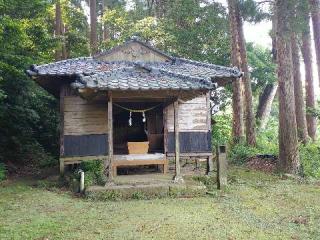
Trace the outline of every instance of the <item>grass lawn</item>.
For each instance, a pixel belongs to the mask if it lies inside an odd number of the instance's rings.
[[[240,168],[233,167],[229,174],[230,185],[225,192],[214,191],[212,195],[206,197],[189,199],[167,199],[96,202],[74,197],[70,194],[55,189],[49,190],[39,187],[33,187],[20,180],[12,181],[0,187],[0,239],[320,239],[320,186],[315,184],[299,183],[292,180],[283,180],[277,176],[265,174]]]

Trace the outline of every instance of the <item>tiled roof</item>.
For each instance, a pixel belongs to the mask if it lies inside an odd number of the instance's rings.
[[[175,58],[172,63],[168,62],[146,63],[143,64],[144,67],[151,69],[155,68],[188,76],[192,77],[205,78],[236,78],[241,77],[241,73],[235,68],[226,67],[212,64],[195,61],[190,60],[181,58]]]
[[[210,81],[200,78],[196,78],[172,73],[161,70],[155,70],[150,71],[142,68],[138,64],[134,67],[127,67],[86,76],[80,76],[73,84],[73,88],[87,88],[105,90],[195,90],[214,89],[214,84]]]
[[[70,76],[74,75],[75,76],[83,74],[89,75],[90,74],[94,74],[100,72],[108,71],[134,65],[130,62],[109,62],[101,61],[94,59],[90,57],[86,57],[82,58],[69,59],[47,64],[36,66],[38,65],[32,65],[29,71],[28,69],[27,71],[29,75],[42,76]]]
[[[234,68],[225,67],[216,65],[179,58],[175,58],[167,55],[156,49],[144,43],[139,41],[139,43],[170,58],[170,62],[144,62],[122,61],[102,61],[91,57],[70,59],[42,65],[34,65],[26,72],[30,75],[40,79],[45,76],[51,79],[59,77],[71,77],[74,87],[81,88],[86,87],[104,89],[131,89],[129,90],[143,89],[212,89],[213,85],[211,81],[214,79],[229,79],[241,77],[241,72]],[[130,41],[138,41],[136,38]],[[109,51],[115,51],[117,48],[115,48]]]

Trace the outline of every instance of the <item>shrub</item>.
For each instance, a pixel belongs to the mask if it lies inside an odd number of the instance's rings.
[[[103,161],[99,160],[90,160],[92,161],[87,161],[80,163],[79,167],[76,171],[76,176],[75,176],[79,181],[80,176],[78,173],[80,169],[84,171],[85,173],[85,186],[96,185],[94,184],[100,185],[104,185],[106,182],[106,178],[104,172],[104,166]]]
[[[220,115],[215,115],[213,119],[214,125],[213,123],[212,130],[212,144],[215,146],[222,144],[226,144],[230,141],[232,128],[232,116],[229,114],[224,114]]]
[[[248,158],[255,156],[260,153],[258,149],[254,147],[249,146],[245,144],[238,144],[231,147],[228,153],[228,156],[231,162],[237,164],[242,164],[246,162]]]
[[[2,163],[0,163],[0,182],[4,180],[6,177],[6,169],[4,164]]]
[[[320,179],[320,149],[319,145],[320,143],[310,143],[308,144],[300,147],[300,159],[302,168],[302,172],[304,176],[309,177]]]
[[[274,118],[270,118],[270,119],[265,129],[261,130],[257,132],[257,149],[259,150],[259,154],[268,154],[278,156],[279,152],[278,143],[278,120]]]

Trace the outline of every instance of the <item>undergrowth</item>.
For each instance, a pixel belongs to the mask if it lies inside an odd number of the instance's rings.
[[[265,129],[258,130],[257,135],[257,144],[255,147],[249,146],[244,143],[233,145],[231,141],[231,125],[232,127],[231,119],[232,115],[224,114],[223,115],[215,116],[214,119],[215,124],[213,125],[212,132],[212,141],[215,146],[222,144],[228,144],[228,158],[231,163],[238,165],[244,164],[251,158],[258,155],[271,155],[277,157],[279,153],[278,146],[278,121],[275,117],[271,117]],[[300,151],[300,155],[301,169],[304,177],[308,177],[320,179],[320,141],[313,143],[309,143],[306,145],[301,145],[299,149]]]
[[[74,174],[74,179],[75,177],[78,181],[80,178],[79,170],[80,170],[84,171],[85,175],[84,179],[85,183],[85,187],[87,187],[93,185],[104,185],[106,182],[106,177],[104,173],[104,166],[103,161],[99,160],[91,160],[89,161],[81,162],[79,166],[76,170]]]
[[[6,169],[4,164],[2,163],[0,163],[0,182],[4,180],[6,177]]]
[[[302,168],[302,172],[304,176],[320,179],[320,142],[315,142],[317,143],[310,143],[305,146],[302,145],[300,148],[300,159]]]

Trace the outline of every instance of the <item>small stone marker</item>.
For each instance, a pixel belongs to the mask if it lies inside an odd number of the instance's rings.
[[[227,156],[226,145],[219,145],[217,149],[217,184],[218,189],[222,190],[226,188],[227,184]]]
[[[84,173],[82,170],[80,173],[80,193],[83,193],[84,191]]]

